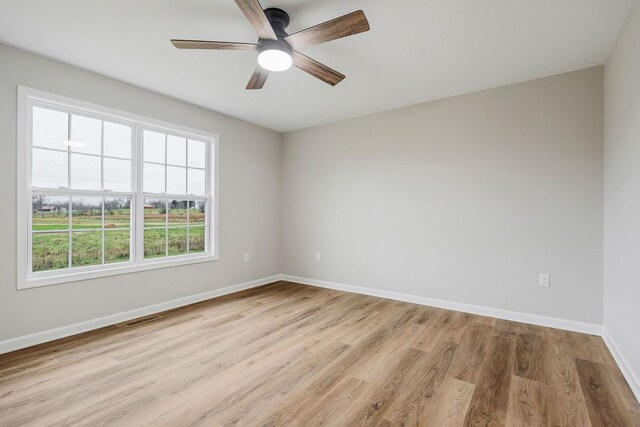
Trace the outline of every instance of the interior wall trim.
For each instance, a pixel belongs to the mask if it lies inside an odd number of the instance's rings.
[[[640,401],[640,381],[637,374],[632,370],[612,338],[602,325],[512,311],[483,306],[462,303],[381,290],[283,274],[279,274],[258,279],[160,303],[94,319],[23,336],[0,341],[0,354],[9,352],[123,322],[210,299],[217,297],[283,280],[308,285],[406,302],[458,311],[536,325],[601,336],[622,372],[636,398]]]
[[[0,341],[0,354],[9,352],[78,334],[157,313],[195,303],[236,292],[268,284],[280,280],[280,275],[274,275],[201,293],[188,296],[111,315],[31,334]]]
[[[489,307],[455,302],[381,290],[337,283],[314,279],[283,274],[278,278],[282,280],[330,289],[367,295],[457,311],[535,325],[601,336],[625,378],[636,398],[640,403],[640,381],[638,376],[632,369],[603,325],[518,312]]]
[[[602,325],[525,313],[477,305],[468,304],[388,291],[362,287],[302,277],[287,275],[281,275],[282,280],[331,289],[367,295],[446,309],[507,320],[589,334],[602,336],[603,330]]]
[[[602,337],[610,352],[625,378],[636,398],[640,403],[640,380],[638,375],[633,370],[615,343],[615,342],[609,334],[605,327],[603,331]]]
[[[489,307],[455,302],[412,295],[362,287],[290,275],[280,275],[280,280],[331,289],[367,295],[457,311],[535,325],[601,336],[630,387],[636,398],[640,403],[640,377],[631,367],[604,326],[602,325],[518,312]]]

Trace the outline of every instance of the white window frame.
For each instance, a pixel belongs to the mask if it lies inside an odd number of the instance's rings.
[[[165,122],[22,86],[18,86],[17,119],[17,236],[17,290],[150,270],[219,260],[219,240],[218,159],[219,135]],[[131,261],[125,262],[31,273],[32,190],[31,177],[31,118],[33,105],[50,106],[54,109],[129,125],[133,129],[132,170],[132,192],[131,206],[136,205],[131,216]],[[142,130],[152,130],[207,142],[205,197],[208,199],[206,219],[205,253],[168,256],[163,258],[143,259],[144,198],[190,199],[189,195],[179,195],[148,193],[142,192]],[[78,190],[78,193],[91,193],[99,197],[115,196],[119,194],[109,191],[92,191]],[[64,190],[67,195],[75,190]]]

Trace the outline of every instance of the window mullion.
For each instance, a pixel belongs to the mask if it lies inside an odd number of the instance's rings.
[[[26,114],[26,125],[27,129],[24,129],[27,141],[18,141],[19,144],[18,151],[20,155],[20,149],[28,143],[28,147],[25,152],[27,158],[18,159],[18,172],[20,169],[20,162],[25,161],[25,174],[22,176],[26,183],[25,187],[28,193],[26,202],[21,208],[27,208],[27,248],[26,261],[27,259],[27,267],[24,273],[27,277],[33,270],[33,204],[32,179],[32,166],[33,140],[32,136],[33,130],[33,104],[27,101],[26,112],[18,111],[18,117],[20,121],[20,113]],[[19,201],[23,194],[17,194],[18,208],[21,209]],[[18,252],[20,249],[20,231],[18,231]],[[18,210],[18,216],[17,221],[19,223],[23,217]],[[22,126],[18,125],[18,136],[20,134]],[[21,265],[17,265],[18,274],[20,274]],[[18,179],[18,189],[20,189],[20,182]],[[18,105],[20,105],[21,100],[19,96]],[[18,264],[20,256],[18,253]]]
[[[69,194],[68,199],[68,267],[71,268],[72,266],[72,210],[72,198]]]
[[[168,244],[169,236],[168,222],[169,214],[169,202],[167,196],[166,196],[168,188],[168,136],[165,132],[164,136],[165,142],[164,146],[165,152],[164,163],[164,176],[165,180],[164,184],[165,204],[165,257],[168,257],[169,253],[169,242]]]
[[[187,198],[187,207],[186,205],[187,211],[187,221],[186,219],[187,225],[187,235],[186,239],[187,239],[186,245],[187,253],[188,255],[190,252],[190,215],[191,205],[190,207],[191,200]],[[194,208],[195,206],[195,200],[194,202]]]
[[[141,262],[144,258],[144,205],[145,201],[143,191],[143,136],[143,131],[141,126],[135,126],[134,157],[135,171],[134,169],[135,181],[135,220],[133,229],[135,254],[134,261]]]
[[[210,224],[209,218],[211,214],[210,210],[211,208],[210,203],[207,202],[211,200],[211,194],[210,171],[211,150],[212,148],[211,143],[205,144],[205,196],[207,197],[207,201],[205,204],[205,253],[209,253],[211,251],[210,238]]]
[[[101,235],[102,257],[102,265],[106,264],[105,243],[105,208],[106,198],[102,196],[102,207],[101,230]],[[105,192],[104,166],[104,122],[105,121],[101,120],[101,154],[100,158],[101,166],[101,190]]]
[[[68,177],[67,188],[71,190],[71,177],[72,179],[71,172],[71,147],[67,145],[67,152],[68,160],[67,169]],[[68,124],[67,127],[67,141],[70,141],[71,137],[71,129],[72,123],[71,114],[68,114],[67,117]]]
[[[186,180],[185,178],[186,189],[185,187],[186,194],[189,194],[189,139],[186,139],[186,151],[185,168]]]
[[[100,162],[101,172],[100,170],[101,176],[101,191],[105,191],[104,169],[104,121],[101,121],[101,149]]]
[[[168,146],[167,148],[168,142],[168,138],[166,132],[164,135],[165,142],[164,147],[164,154],[165,158],[164,165],[164,191],[165,195],[167,192],[168,186],[168,168],[167,164],[168,152]]]
[[[68,263],[68,268],[72,268],[72,229],[73,231],[72,222],[72,197],[69,193],[68,198]],[[68,165],[67,163],[68,183],[67,188],[71,190],[71,147],[67,146]],[[72,115],[68,113],[67,118],[68,125],[67,126],[67,141],[71,140]]]
[[[105,243],[105,208],[106,198],[102,197],[102,212],[101,229],[101,233],[102,253],[102,265],[106,264]]]
[[[89,190],[76,190],[53,188],[36,187],[32,187],[31,194],[49,194],[70,195],[74,195],[88,197],[111,197],[115,198],[122,197],[130,197],[134,194],[130,192],[113,192],[109,191]]]

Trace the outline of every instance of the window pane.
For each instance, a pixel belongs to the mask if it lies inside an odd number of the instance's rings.
[[[165,166],[147,163],[144,163],[143,180],[143,191],[150,193],[165,193]]]
[[[143,131],[143,139],[144,143],[143,147],[144,151],[144,161],[154,162],[161,163],[165,163],[165,134],[149,131]]]
[[[205,195],[205,171],[196,169],[188,169],[188,194],[199,195]]]
[[[130,127],[105,121],[104,124],[104,155],[107,156],[118,157],[130,159],[131,158],[132,136],[132,131]]]
[[[82,231],[80,232],[72,232],[72,267],[76,267],[102,264],[102,231]]]
[[[130,198],[105,198],[104,204],[105,224],[105,229],[118,228],[130,228]]]
[[[102,198],[96,197],[72,197],[72,229],[102,229]]]
[[[206,218],[205,219],[206,213],[206,201],[191,201],[191,206],[189,216],[189,223],[192,225],[204,225]]]
[[[82,153],[94,154],[101,155],[101,142],[102,124],[101,120],[76,115],[72,115],[71,120],[71,136],[69,144],[72,151]]]
[[[174,200],[169,202],[169,209],[168,222],[170,226],[177,225],[187,225],[187,211],[188,201],[180,201]]]
[[[167,135],[167,163],[170,164],[182,166],[186,166],[186,139],[170,135]]]
[[[213,176],[206,169],[213,154],[207,137],[182,137],[179,130],[171,131],[146,125],[78,109],[60,112],[54,104],[32,105],[29,117],[31,127],[27,134],[31,139],[27,161],[32,174],[27,183],[30,187],[28,197],[32,197],[31,240],[27,242],[32,249],[29,259],[34,271],[88,267],[103,268],[101,264],[137,263],[139,255],[162,260],[169,256],[204,253],[209,244],[206,238],[210,230],[207,224],[209,201],[206,197]],[[143,215],[143,223],[137,224],[137,215]],[[138,213],[138,206],[145,208]]]
[[[90,156],[78,154],[71,154],[71,189],[101,190],[101,161],[100,157]]]
[[[41,233],[32,235],[32,270],[33,272],[67,268],[68,266],[69,235],[67,231],[62,233]]]
[[[103,161],[104,163],[104,189],[106,190],[124,192],[131,191],[131,162],[127,160],[121,160],[105,158]]]
[[[189,227],[189,253],[201,253],[205,251],[205,227]]]
[[[105,230],[105,263],[127,262],[130,261],[130,230]]]
[[[192,167],[205,168],[205,159],[206,155],[205,144],[204,142],[200,141],[189,140],[189,148],[188,156],[189,166]]]
[[[68,217],[69,197],[65,196],[33,195],[32,200],[32,229],[40,231],[45,230],[67,230],[69,227]]]
[[[144,206],[144,225],[147,227],[155,226],[159,226],[164,227],[166,224],[166,204],[165,200],[146,199]]]
[[[66,141],[68,140],[68,117],[67,113],[55,111],[38,107],[33,107],[32,140],[33,145],[43,147],[52,148],[67,151]]]
[[[168,252],[169,256],[176,255],[180,255],[187,254],[187,228],[175,228],[168,230]]]
[[[179,167],[167,166],[167,193],[172,194],[186,194],[186,168]]]
[[[57,188],[68,188],[68,156],[67,152],[59,152],[47,150],[35,149],[34,147],[32,155],[32,185],[36,187]]]
[[[166,229],[162,228],[163,229],[144,229],[144,258],[164,257],[166,254]]]

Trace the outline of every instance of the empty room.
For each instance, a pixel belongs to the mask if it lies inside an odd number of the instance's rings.
[[[640,427],[640,1],[632,0],[342,0],[0,0],[0,197],[7,202],[0,215],[4,230],[0,247],[0,426],[515,426]]]

